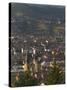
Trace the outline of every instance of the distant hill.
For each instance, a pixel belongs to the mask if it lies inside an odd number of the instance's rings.
[[[11,4],[12,6],[12,14],[13,16],[18,15],[27,15],[33,17],[45,17],[46,15],[51,16],[55,16],[53,17],[57,16],[55,17],[62,17],[60,18],[64,17],[65,11],[65,7],[63,6],[58,6],[54,5],[56,6],[50,5],[44,5],[34,4],[36,5],[32,4],[27,4],[17,3],[13,3]]]
[[[34,34],[39,33],[37,34],[41,33],[42,30],[43,33],[46,33],[46,36],[49,32],[51,34],[53,30],[53,26],[55,25],[52,24],[48,25],[50,24],[46,25],[44,22],[45,20],[49,21],[50,19],[52,23],[54,21],[55,22],[59,19],[62,21],[64,21],[65,17],[65,7],[63,6],[46,5],[32,4],[28,4],[16,3],[12,3],[11,6],[11,14],[12,14],[11,18],[13,18],[12,23],[12,30],[10,31],[14,32],[15,31],[17,33],[29,33],[29,34],[33,33]],[[40,29],[41,31],[39,31]],[[53,33],[54,35],[54,32]]]

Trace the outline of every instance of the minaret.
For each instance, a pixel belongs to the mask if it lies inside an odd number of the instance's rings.
[[[23,59],[24,50],[25,49],[21,48],[22,58],[23,61],[22,62],[24,65],[24,57]]]
[[[34,72],[38,72],[38,65],[35,59],[35,57],[36,51],[34,47],[33,49],[33,60],[34,68]]]
[[[28,71],[28,67],[27,58],[27,50],[25,50],[25,57],[24,66],[23,64],[24,71]]]

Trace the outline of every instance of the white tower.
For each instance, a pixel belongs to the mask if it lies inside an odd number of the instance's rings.
[[[33,49],[33,58],[34,70],[36,72],[38,72],[38,65],[35,59],[35,57],[36,51],[34,47]]]

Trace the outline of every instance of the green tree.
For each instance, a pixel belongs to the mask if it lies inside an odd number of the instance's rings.
[[[63,72],[62,71],[58,65],[57,64],[55,60],[53,62],[53,66],[51,67],[50,68],[48,72],[47,78],[45,82],[45,84],[49,85],[54,84],[64,84],[65,82],[65,73]]]
[[[25,72],[19,76],[19,81],[16,81],[14,86],[18,87],[25,86],[33,86],[38,85],[38,80],[32,77],[31,78],[30,72]]]

